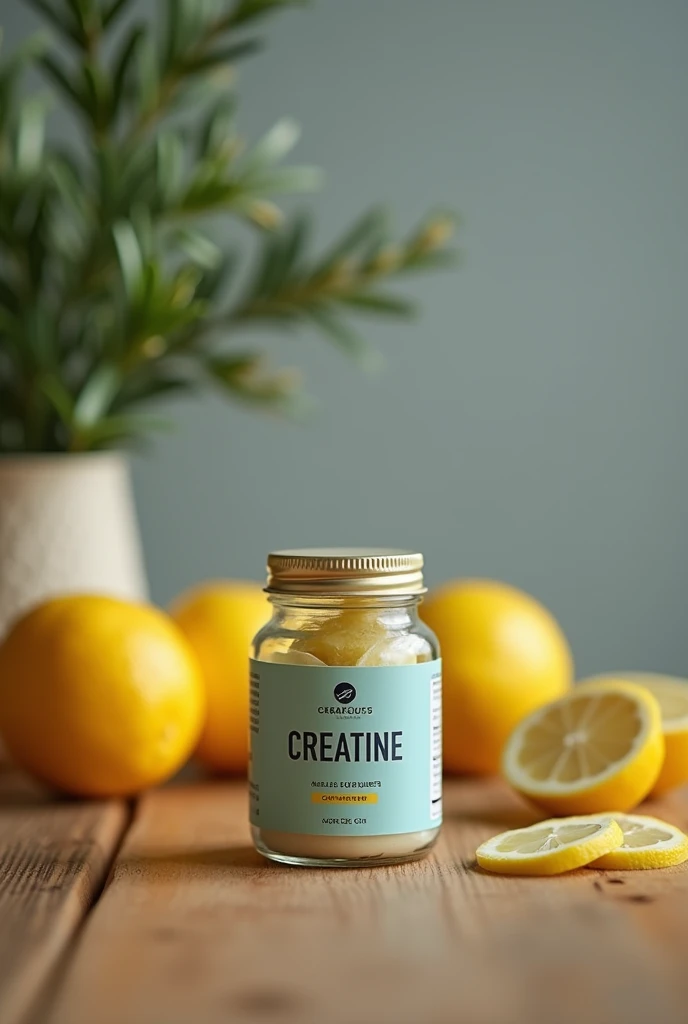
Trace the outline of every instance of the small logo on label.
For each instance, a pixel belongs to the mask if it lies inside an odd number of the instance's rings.
[[[356,698],[356,690],[351,684],[344,682],[340,682],[334,689],[334,698],[341,704],[349,704]]]

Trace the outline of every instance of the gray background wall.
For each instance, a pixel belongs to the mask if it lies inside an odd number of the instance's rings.
[[[244,67],[241,83],[243,129],[255,136],[285,112],[299,118],[305,133],[295,157],[327,168],[327,188],[315,201],[323,243],[371,201],[383,197],[397,208],[400,227],[410,226],[427,207],[444,201],[462,211],[463,269],[424,279],[406,286],[424,305],[424,316],[413,326],[371,326],[367,334],[387,355],[386,372],[366,379],[313,336],[277,339],[277,352],[304,367],[311,388],[324,402],[317,420],[306,428],[261,418],[210,398],[178,409],[179,429],[135,467],[136,487],[153,595],[163,603],[192,581],[209,576],[261,576],[266,550],[281,546],[360,543],[420,547],[426,554],[430,583],[466,573],[502,578],[531,591],[554,610],[570,636],[580,672],[629,667],[688,673],[687,461],[688,311],[688,4],[677,0],[319,0],[311,11],[290,12],[268,26],[269,50]],[[18,0],[2,0],[1,16],[11,43],[30,23]]]

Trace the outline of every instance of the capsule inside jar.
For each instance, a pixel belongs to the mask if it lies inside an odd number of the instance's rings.
[[[423,856],[435,843],[441,823],[441,695],[439,654],[435,638],[418,618],[417,609],[422,592],[422,556],[407,551],[327,551],[278,552],[269,557],[269,591],[275,611],[272,621],[255,637],[252,662],[251,809],[252,833],[257,850],[269,858],[293,864],[338,866],[395,863]]]

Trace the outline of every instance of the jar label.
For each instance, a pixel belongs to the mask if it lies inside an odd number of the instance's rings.
[[[442,817],[441,706],[441,660],[421,664],[390,667],[322,667],[251,661],[250,823],[260,828],[294,833],[334,836],[368,836],[420,831],[438,827]]]

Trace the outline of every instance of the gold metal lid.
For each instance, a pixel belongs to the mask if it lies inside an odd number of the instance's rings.
[[[269,554],[267,563],[268,575],[267,592],[298,595],[341,596],[399,596],[425,593],[422,574],[423,554],[398,549],[366,548],[287,549]]]

